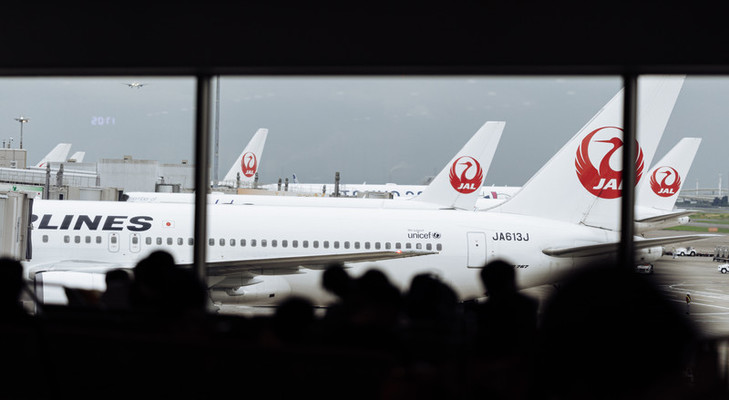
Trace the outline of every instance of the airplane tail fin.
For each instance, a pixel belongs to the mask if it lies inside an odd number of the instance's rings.
[[[47,163],[52,162],[65,162],[72,145],[68,143],[59,143],[34,166],[40,168],[45,167]]]
[[[636,194],[636,207],[666,211],[672,211],[677,200],[679,191],[683,185],[701,142],[701,138],[683,138],[659,161],[652,168],[638,186]]]
[[[447,163],[445,167],[422,192],[421,194],[413,198],[414,201],[422,201],[437,204],[444,208],[473,209],[480,194],[481,187],[486,176],[505,125],[504,121],[489,121],[484,124],[454,157]]]
[[[618,230],[622,190],[621,170],[613,167],[622,165],[622,131],[623,90],[620,90],[600,111],[511,198],[489,211],[539,216],[613,230]],[[638,100],[636,162],[636,183],[645,178],[645,166],[650,164],[684,81],[684,76],[644,76],[638,80]]]
[[[269,129],[259,128],[226,174],[223,180],[225,184],[234,186],[239,175],[240,182],[245,185],[253,183],[257,171],[260,165],[262,153]]]
[[[73,160],[73,162],[82,163],[85,156],[85,152],[83,151],[78,151],[68,158],[68,162],[69,161]]]
[[[292,182],[296,184],[300,183],[299,182],[297,177],[296,174],[293,174],[293,175],[292,179],[293,178]]]

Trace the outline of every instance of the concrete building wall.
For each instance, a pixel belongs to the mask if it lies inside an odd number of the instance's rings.
[[[154,191],[156,181],[159,177],[158,173],[159,165],[157,161],[151,160],[134,160],[127,156],[122,159],[102,159],[97,163],[100,185],[102,187],[114,187],[119,188],[125,191]]]
[[[171,184],[179,184],[182,191],[193,190],[195,185],[194,177],[195,173],[194,165],[186,164],[160,164],[158,176],[164,178],[164,182],[160,182],[158,183]]]
[[[14,149],[0,148],[0,167],[11,168],[16,168],[21,169],[26,168],[27,160],[27,151],[24,149]]]

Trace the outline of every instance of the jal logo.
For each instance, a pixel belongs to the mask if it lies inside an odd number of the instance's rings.
[[[449,175],[450,182],[453,188],[460,193],[467,194],[474,192],[482,185],[483,177],[483,171],[479,163],[475,158],[468,156],[462,156],[455,160],[451,167]]]
[[[576,153],[575,165],[578,178],[584,188],[597,197],[608,199],[620,198],[622,194],[622,169],[618,168],[622,162],[622,153],[618,152],[623,146],[622,136],[623,131],[620,127],[606,126],[594,130],[583,139]],[[636,140],[636,185],[642,176],[644,166],[642,150]],[[597,167],[593,160],[598,160]]]
[[[656,168],[650,178],[650,186],[654,193],[662,197],[670,197],[677,194],[681,185],[681,179],[678,173],[673,167],[663,166],[662,167]]]
[[[252,177],[256,173],[257,169],[257,159],[255,154],[250,152],[246,152],[243,156],[241,162],[241,166],[243,174],[247,177]]]

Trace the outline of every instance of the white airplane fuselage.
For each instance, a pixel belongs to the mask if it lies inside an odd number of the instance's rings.
[[[477,273],[484,263],[502,258],[516,266],[519,287],[526,288],[554,282],[577,265],[593,262],[595,258],[550,257],[541,252],[544,248],[609,242],[619,239],[614,232],[539,218],[497,213],[453,210],[325,208],[215,205],[209,206],[207,258],[209,262],[402,249],[432,251],[436,254],[384,261],[350,264],[350,271],[355,276],[371,268],[381,268],[396,285],[405,290],[416,273],[434,272],[453,286],[461,299],[480,297],[484,291]],[[193,225],[193,207],[188,204],[117,203],[109,213],[110,208],[90,202],[44,200],[34,204],[33,259],[25,264],[29,273],[37,266],[64,260],[83,260],[90,268],[100,267],[93,262],[130,267],[154,250],[163,249],[171,252],[178,264],[193,263],[192,229]],[[258,298],[255,285],[241,295],[229,295],[232,291],[217,293],[215,300],[244,304],[277,303],[287,295],[301,295],[320,303],[332,299],[321,289],[320,270],[302,268],[299,273],[281,275],[274,269],[261,268],[258,273],[263,285],[276,285],[280,294],[272,298]]]

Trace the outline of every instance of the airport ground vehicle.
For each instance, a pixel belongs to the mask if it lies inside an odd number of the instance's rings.
[[[697,254],[696,250],[692,247],[679,247],[674,249],[674,253],[675,255],[684,256],[688,255],[690,256],[694,256]]]
[[[729,263],[722,263],[717,266],[718,271],[722,273],[723,274],[725,274],[729,272]]]
[[[651,274],[653,274],[654,270],[654,268],[653,264],[649,263],[643,263],[636,265],[635,270],[636,273]]]

